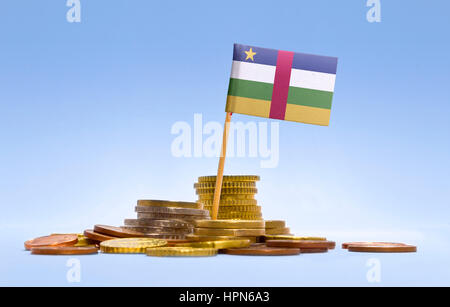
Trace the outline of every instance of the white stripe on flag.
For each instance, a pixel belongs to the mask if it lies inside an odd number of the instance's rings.
[[[291,71],[290,86],[318,90],[323,91],[334,92],[334,90],[336,75],[327,73],[318,72],[303,70],[296,69],[292,69]]]
[[[334,92],[334,88],[336,75],[332,74],[296,69],[291,70],[290,86],[323,91]],[[231,78],[251,81],[269,83],[273,84],[275,76],[276,66],[238,61],[233,61],[231,73]]]
[[[274,83],[274,81],[276,66],[247,62],[237,61],[233,61],[231,73],[231,78],[252,81],[268,83]]]

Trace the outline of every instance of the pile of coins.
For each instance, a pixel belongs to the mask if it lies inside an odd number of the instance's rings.
[[[290,235],[290,228],[286,226],[286,222],[282,220],[266,220],[265,223],[265,234],[268,235]]]
[[[306,253],[325,253],[335,248],[336,243],[321,237],[301,237],[290,234],[290,229],[283,220],[263,220],[261,210],[255,198],[257,192],[256,183],[261,178],[253,175],[244,175],[240,176],[224,176],[217,220],[210,220],[212,209],[216,180],[216,176],[200,176],[194,186],[198,195],[198,202],[188,202],[153,200],[138,200],[135,208],[137,219],[124,219],[124,226],[119,227],[103,225],[96,225],[91,229],[85,230],[83,234],[54,234],[25,241],[25,249],[30,250],[32,254],[47,255],[80,255],[97,254],[99,249],[102,253],[143,254],[154,257],[199,257],[214,256],[219,253],[235,255],[270,256],[295,255]],[[401,243],[375,242],[351,242],[342,244],[342,248],[352,252],[417,252],[417,247]]]
[[[262,220],[262,216],[261,207],[257,205],[257,200],[254,198],[257,192],[256,181],[260,181],[260,177],[255,175],[242,175],[240,176],[223,176],[223,180],[221,192],[221,196],[219,206],[218,219],[260,220]],[[203,205],[203,208],[209,211],[212,216],[213,201],[216,182],[216,176],[203,176],[198,178],[198,182],[194,184],[194,187],[198,196],[197,202]]]
[[[265,234],[265,222],[262,220],[197,220],[195,223],[194,233],[185,237],[188,239],[194,241],[208,241],[231,240],[245,239],[252,243],[258,242],[258,239]]]
[[[201,204],[194,202],[183,202],[156,200],[138,200],[135,209],[137,213],[137,219],[125,219],[122,229],[136,232],[148,238],[171,239],[185,239],[186,235],[192,234],[195,220],[210,220],[209,210],[203,210]]]

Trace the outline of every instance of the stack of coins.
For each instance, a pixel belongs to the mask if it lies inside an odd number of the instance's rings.
[[[268,235],[290,235],[290,228],[285,226],[286,225],[285,221],[281,220],[266,220],[265,223],[265,234]]]
[[[256,181],[259,181],[259,176],[253,175],[241,175],[239,176],[223,176],[221,195],[219,206],[218,219],[258,220],[262,220],[262,216],[261,207],[257,205],[255,195],[257,192],[256,185]],[[198,178],[198,182],[194,184],[194,187],[198,196],[198,203],[203,205],[204,209],[208,210],[212,215],[213,202],[216,180],[216,176],[203,176]]]
[[[192,234],[193,230],[194,222],[199,219],[204,220],[210,219],[209,210],[203,210],[201,204],[194,202],[184,202],[155,200],[138,200],[135,210],[137,213],[137,219],[125,219],[123,229],[138,232],[146,237],[164,239],[185,239],[186,235]]]
[[[187,239],[194,241],[214,241],[247,239],[252,243],[257,242],[258,238],[265,234],[265,222],[262,220],[197,220],[195,223],[194,233],[186,236]]]

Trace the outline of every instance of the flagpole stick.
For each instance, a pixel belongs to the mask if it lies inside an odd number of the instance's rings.
[[[213,202],[212,215],[212,219],[215,220],[217,219],[219,207],[221,193],[223,177],[224,167],[226,155],[229,130],[229,127],[231,122],[232,112],[227,112],[226,116],[224,129],[223,136],[222,146],[220,158],[218,166],[214,196]]]

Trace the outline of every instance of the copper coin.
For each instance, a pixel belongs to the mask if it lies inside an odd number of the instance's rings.
[[[417,252],[417,246],[408,245],[401,243],[386,243],[380,244],[374,243],[376,244],[356,245],[348,245],[347,249],[351,252],[361,252],[384,253],[396,253]]]
[[[347,249],[349,245],[356,246],[370,246],[374,245],[381,246],[391,246],[396,245],[394,246],[403,245],[408,245],[403,243],[384,242],[348,242],[342,244],[342,249]]]
[[[95,232],[96,231],[90,230],[85,230],[83,235],[90,239],[96,241],[101,242],[113,239],[117,239],[117,237],[110,236]]]
[[[31,249],[31,253],[33,254],[40,255],[81,255],[94,254],[98,253],[98,249],[94,246],[77,247],[69,246],[54,246],[50,247],[46,246],[48,247],[35,247]]]
[[[145,236],[143,234],[132,230],[126,229],[119,227],[103,225],[95,225],[94,228],[94,232],[109,236],[121,238],[126,238],[141,237]]]
[[[302,254],[307,253],[326,253],[328,252],[328,248],[303,248],[301,249],[300,249]]]
[[[335,242],[331,241],[322,241],[302,240],[267,240],[266,245],[270,247],[285,247],[289,248],[312,249],[317,249],[317,248],[321,249],[325,248],[330,249],[334,249],[335,247]]]
[[[78,241],[78,236],[75,234],[53,234],[55,235],[45,236],[26,241],[24,244],[26,250],[29,250],[34,247],[55,246],[71,246],[75,245]]]
[[[296,255],[300,254],[300,249],[296,248],[285,248],[269,247],[264,244],[253,244],[249,247],[245,248],[235,248],[227,249],[223,250],[223,253],[231,255],[241,255],[262,256],[273,256],[292,255]]]

